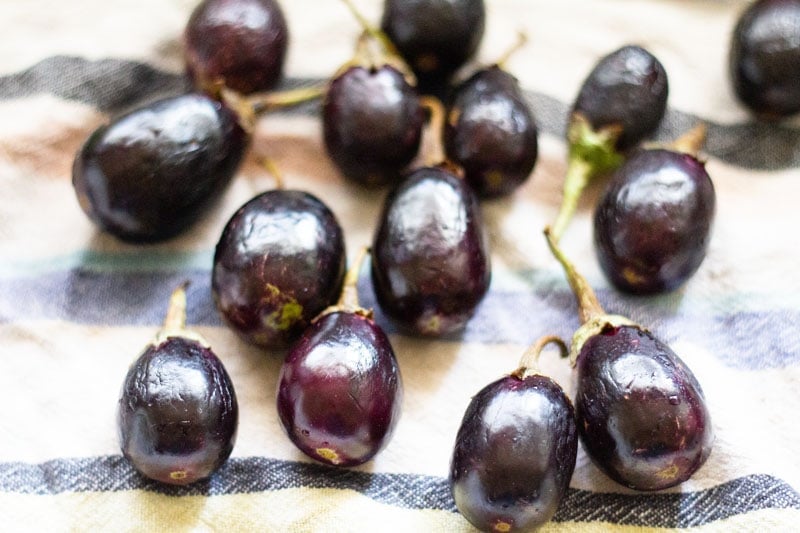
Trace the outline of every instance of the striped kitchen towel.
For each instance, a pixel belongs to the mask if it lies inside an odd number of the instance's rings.
[[[249,347],[222,324],[209,293],[213,249],[227,219],[244,201],[276,184],[260,162],[269,157],[281,170],[288,187],[307,190],[326,201],[344,226],[349,256],[370,242],[385,191],[363,189],[345,182],[323,153],[318,102],[262,117],[255,129],[252,149],[230,188],[208,217],[180,237],[154,245],[127,245],[95,229],[80,209],[70,182],[73,155],[93,129],[124,110],[186,90],[180,35],[196,0],[82,0],[78,2],[8,1],[0,3],[0,387],[0,531],[472,531],[456,510],[446,480],[455,434],[471,395],[513,368],[527,346],[545,333],[569,339],[578,322],[574,302],[559,266],[550,256],[540,230],[556,216],[565,166],[564,124],[571,100],[596,59],[626,43],[641,43],[665,65],[670,81],[669,112],[656,137],[669,140],[700,121],[708,123],[707,168],[716,186],[718,211],[708,256],[696,275],[675,294],[646,298],[620,295],[602,276],[592,248],[591,215],[604,181],[591,185],[561,245],[592,283],[605,307],[642,323],[671,346],[692,367],[707,396],[717,438],[710,458],[691,480],[672,490],[638,494],[608,480],[581,450],[568,495],[546,531],[696,530],[701,531],[793,531],[800,522],[800,289],[798,231],[800,227],[800,123],[757,124],[733,98],[727,76],[726,59],[731,30],[746,2],[710,0],[560,0],[488,0],[486,33],[477,61],[487,63],[500,56],[522,29],[530,40],[506,65],[525,89],[540,125],[540,157],[531,179],[509,198],[482,204],[492,246],[493,276],[490,291],[463,333],[448,339],[419,339],[399,333],[377,309],[377,321],[389,331],[405,383],[404,409],[392,441],[374,460],[359,468],[335,469],[311,462],[289,443],[276,416],[275,395],[281,355]],[[184,488],[161,486],[138,475],[120,454],[115,423],[117,399],[126,369],[159,328],[171,289],[188,279],[189,325],[208,339],[232,376],[240,403],[239,435],[231,460],[209,480]],[[342,2],[311,0],[282,1],[292,36],[283,88],[326,81],[351,54],[360,29]],[[564,360],[545,356],[541,366],[573,395],[572,371]],[[376,306],[366,269],[358,286],[363,304]],[[356,1],[370,20],[380,20],[380,0]]]

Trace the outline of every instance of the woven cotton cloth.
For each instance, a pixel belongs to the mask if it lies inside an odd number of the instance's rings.
[[[500,56],[522,29],[530,39],[505,65],[519,79],[539,123],[539,161],[530,179],[509,198],[481,204],[492,248],[493,275],[490,291],[461,335],[446,339],[420,339],[400,334],[377,308],[376,319],[390,334],[405,385],[402,414],[391,442],[374,460],[358,468],[337,469],[316,464],[296,450],[285,435],[276,415],[275,395],[282,354],[250,347],[223,325],[211,298],[210,273],[215,245],[228,218],[249,198],[276,185],[261,163],[267,157],[282,171],[287,187],[310,191],[328,204],[344,227],[349,259],[370,242],[386,190],[366,190],[345,182],[324,153],[318,102],[262,117],[255,130],[252,147],[229,190],[207,217],[179,237],[154,245],[129,245],[97,230],[80,209],[70,181],[73,157],[90,132],[119,113],[163,96],[186,92],[181,35],[195,0],[86,0],[59,2],[0,2],[0,392],[0,531],[472,531],[457,512],[446,481],[455,435],[471,395],[513,369],[527,346],[543,335],[556,334],[568,340],[579,324],[575,304],[560,268],[547,249],[541,230],[554,219],[561,197],[566,158],[564,132],[567,112],[580,84],[598,58],[628,42],[643,45],[661,60],[670,78],[669,110],[655,138],[668,141],[700,121],[708,125],[708,141],[702,154],[717,192],[717,215],[707,257],[696,275],[677,292],[657,297],[629,297],[614,291],[599,269],[592,245],[591,216],[606,180],[591,184],[561,245],[592,284],[607,310],[633,318],[670,345],[692,369],[705,391],[717,440],[708,461],[690,480],[667,492],[637,493],[608,480],[580,449],[569,492],[547,531],[699,530],[704,531],[793,531],[800,522],[800,286],[798,242],[800,185],[800,123],[757,124],[733,98],[726,70],[730,34],[745,1],[488,0],[487,26],[476,64],[488,64]],[[209,480],[184,488],[161,486],[138,475],[119,452],[115,416],[121,384],[129,365],[158,330],[171,290],[188,279],[188,325],[206,337],[229,370],[240,402],[239,433],[231,459]],[[282,88],[324,82],[351,56],[360,29],[341,1],[295,0],[282,2],[292,37]],[[540,366],[574,396],[573,375],[568,363],[547,352]],[[363,305],[376,306],[366,268],[358,287]],[[369,20],[379,21],[381,2],[356,1]],[[427,133],[423,153],[432,147]]]

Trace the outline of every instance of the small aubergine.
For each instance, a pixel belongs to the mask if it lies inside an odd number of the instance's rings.
[[[670,348],[638,325],[614,325],[610,323],[599,327],[599,331],[589,336],[579,348],[576,362],[577,378],[576,407],[582,441],[592,460],[612,479],[630,488],[645,491],[666,489],[687,480],[706,460],[711,450],[713,439],[710,417],[701,387],[690,369]]]
[[[289,31],[281,6],[276,0],[203,0],[194,8],[183,34],[187,71],[199,87],[221,80],[227,87],[240,93],[247,94],[272,88],[281,77],[289,41]]]
[[[159,241],[175,236],[193,223],[218,199],[233,177],[242,159],[249,142],[249,137],[240,125],[238,114],[222,103],[202,94],[187,94],[157,101],[132,111],[95,130],[77,153],[72,170],[72,182],[82,209],[98,227],[123,240],[137,242]]]
[[[526,532],[540,527],[551,519],[567,492],[577,458],[578,438],[574,408],[564,391],[556,382],[528,367],[523,356],[523,362],[517,371],[486,386],[472,398],[457,434],[449,478],[451,490],[458,510],[470,523],[482,531],[503,532]],[[567,350],[559,340],[565,356]]]
[[[437,89],[447,83],[453,74],[477,53],[484,33],[486,18],[485,0],[384,0],[381,27],[411,67],[424,90]]]
[[[184,287],[180,287],[173,293],[164,327],[155,339],[131,366],[124,381],[118,405],[118,431],[122,453],[142,475],[159,482],[176,485],[185,485],[210,477],[230,456],[235,442],[238,422],[238,403],[232,382],[222,363],[201,336],[184,328],[186,303]]]
[[[568,152],[568,164],[564,183],[562,203],[551,233],[556,242],[560,239],[576,210],[583,191],[592,179],[616,169],[623,161],[622,153],[637,145],[657,128],[665,113],[668,95],[668,81],[666,71],[656,57],[640,46],[627,45],[601,58],[584,81],[573,104],[567,128]]]
[[[399,181],[402,172],[412,161],[417,154],[420,145],[424,115],[416,90],[404,79],[400,71],[389,65],[383,65],[374,69],[357,66],[351,66],[332,80],[324,100],[322,112],[323,135],[327,153],[344,177],[358,184],[369,186],[380,186]]]
[[[650,149],[635,152],[618,168],[596,208],[594,219],[594,242],[599,262],[606,276],[618,289],[634,294],[650,294],[670,291],[679,287],[697,271],[706,255],[715,213],[715,193],[713,184],[702,162],[691,154],[665,149]]]
[[[362,464],[374,457],[390,440],[400,414],[403,390],[399,367],[389,340],[382,328],[373,321],[371,311],[358,306],[356,286],[361,260],[349,272],[340,302],[317,317],[288,352],[279,376],[277,407],[279,418],[289,438],[303,453],[316,460],[330,465],[346,467]]]
[[[778,120],[800,113],[800,0],[758,0],[750,3],[740,15],[731,37],[729,56],[729,75],[736,98],[761,119]]]
[[[444,131],[444,144],[448,158],[463,168],[465,179],[480,198],[491,198],[508,195],[528,179],[536,163],[538,155],[538,131],[533,114],[515,78],[497,64],[480,70],[456,87]]]
[[[444,167],[422,167],[413,171],[386,199],[373,240],[372,280],[380,308],[397,324],[414,333],[431,336],[444,335],[462,329],[487,291],[490,283],[491,269],[487,240],[476,195],[465,182]]]
[[[212,274],[212,292],[216,306],[226,323],[248,342],[270,349],[283,348],[298,338],[314,317],[337,300],[344,279],[346,258],[343,231],[336,217],[322,201],[307,192],[278,189],[265,192],[253,198],[237,210],[225,226],[215,249]]]
[[[416,156],[420,146],[425,116],[415,85],[416,80],[386,35],[369,24],[348,1],[348,5],[364,28],[364,33],[359,41],[354,58],[340,68],[331,80],[323,101],[322,116],[323,138],[327,154],[345,178],[361,185],[378,186],[398,183],[404,170]]]
[[[404,171],[416,156],[419,150],[425,116],[416,87],[416,79],[387,36],[368,22],[356,9],[349,0],[344,1],[364,30],[357,44],[354,57],[342,66],[331,80],[322,105],[322,132],[327,154],[345,178],[361,185],[375,187],[398,183]]]
[[[613,480],[632,489],[643,491],[660,490],[675,486],[689,479],[705,462],[711,451],[714,439],[712,423],[702,388],[691,370],[672,350],[641,326],[622,316],[608,315],[602,308],[589,284],[566,258],[546,230],[551,251],[561,264],[578,302],[582,325],[574,334],[570,354],[571,360],[577,371],[577,388],[575,402],[578,427],[585,450],[595,464]]]
[[[668,81],[665,69],[656,57],[644,48],[634,45],[627,45],[601,58],[584,81],[573,104],[571,115],[579,114],[586,118],[593,128],[597,130],[607,127],[619,127],[619,134],[616,139],[616,149],[625,150],[636,145],[657,128],[665,113],[668,96]]]

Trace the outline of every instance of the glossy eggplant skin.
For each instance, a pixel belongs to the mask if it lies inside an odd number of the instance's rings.
[[[97,226],[123,240],[137,242],[147,242],[163,240],[178,234],[198,219],[222,193],[233,177],[244,155],[249,139],[237,121],[237,117],[229,108],[201,94],[187,94],[155,102],[130,112],[95,130],[77,153],[73,166],[72,182],[82,209]]]
[[[222,80],[228,88],[244,94],[271,89],[281,77],[289,40],[289,33],[286,21],[279,3],[274,0],[203,0],[192,12],[184,32],[185,59],[189,75],[199,84]]]
[[[650,294],[670,291],[679,287],[697,271],[706,255],[714,219],[716,202],[714,187],[703,163],[691,155],[661,149],[635,151],[617,171],[597,206],[594,219],[594,242],[599,262],[607,278],[621,291],[638,294]]]
[[[212,292],[217,308],[228,325],[248,342],[270,349],[280,349],[297,339],[313,318],[338,298],[344,280],[346,256],[343,231],[336,217],[322,201],[307,192],[286,190],[271,190],[257,196],[242,206],[229,220],[216,246],[212,275]]]
[[[463,65],[476,53],[484,33],[486,14],[483,0],[385,0],[380,28],[386,33],[417,76],[420,88],[424,89],[444,84]]]
[[[487,291],[490,283],[491,271],[490,257],[479,206],[475,195],[466,183],[447,170],[436,167],[423,167],[414,171],[387,197],[373,240],[371,273],[378,303],[383,311],[400,326],[413,333],[432,336],[448,334],[462,329]]]
[[[525,532],[539,527],[551,519],[567,492],[576,461],[578,437],[573,406],[561,387],[551,379],[541,375],[524,377],[509,376],[491,383],[474,396],[467,409],[457,435],[450,471],[450,485],[458,510],[476,527],[484,531]]]
[[[374,321],[360,314],[344,311],[336,311],[322,316],[308,328],[290,350],[280,372],[277,401],[278,414],[285,431],[294,444],[311,458],[335,466],[355,466],[368,461],[388,443],[400,414],[403,390],[399,368],[389,339]]]
[[[238,404],[233,384],[221,361],[210,349],[193,340],[180,337],[170,337],[159,344],[149,346],[131,366],[124,381],[118,407],[118,431],[123,454],[142,475],[166,484],[185,485],[208,477],[222,465],[231,454],[235,442],[238,422]]]
[[[464,169],[465,179],[481,198],[492,198],[507,195],[528,179],[536,163],[538,154],[538,130],[531,110],[514,77],[496,65],[478,71],[456,88],[444,132],[444,142],[447,156]]]
[[[577,390],[575,399],[578,427],[585,450],[597,466],[615,481],[632,489],[646,491],[666,489],[686,481],[703,465],[711,451],[714,438],[710,415],[703,392],[693,373],[672,350],[649,333],[635,326],[609,327],[588,339],[580,351],[577,360]]]
[[[636,145],[657,128],[666,111],[668,95],[668,79],[665,69],[655,56],[639,46],[627,45],[601,58],[582,84],[572,108],[572,113],[581,113],[595,129],[616,125],[621,126],[621,134],[615,146],[620,150],[626,150]]]
[[[780,119],[800,112],[800,0],[760,0],[751,3],[740,16],[732,35],[729,56],[729,72],[735,94],[743,104],[759,116],[766,119]]]
[[[424,120],[424,113],[416,91],[394,67],[384,65],[375,69],[358,66],[350,67],[332,80],[323,103],[322,113],[323,135],[327,153],[346,178],[363,185],[378,186],[399,182],[402,172],[411,162],[419,150]]]

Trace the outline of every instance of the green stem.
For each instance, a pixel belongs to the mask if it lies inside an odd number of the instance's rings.
[[[239,122],[242,128],[250,134],[254,130],[257,119],[260,114],[274,109],[296,105],[318,98],[324,95],[327,90],[325,86],[315,86],[272,92],[256,93],[244,95],[225,87],[218,89],[221,100],[236,113],[239,118]]]
[[[551,251],[555,258],[559,261],[563,268],[569,284],[578,304],[578,311],[581,322],[581,326],[573,334],[569,355],[570,362],[573,367],[577,364],[577,360],[583,346],[588,339],[602,332],[609,327],[632,326],[642,329],[639,325],[624,316],[607,314],[600,304],[595,293],[585,278],[577,271],[572,263],[566,257],[553,239],[549,228],[545,228],[544,232]]]
[[[166,331],[179,331],[185,329],[186,321],[186,311],[187,307],[186,292],[185,292],[189,282],[187,281],[176,288],[171,294],[166,315],[162,329]]]
[[[666,147],[671,150],[688,154],[696,157],[699,151],[703,146],[705,142],[707,133],[707,128],[704,123],[700,123],[688,131],[683,134],[677,139]]]
[[[556,344],[559,348],[562,359],[568,356],[568,350],[566,345],[560,337],[553,335],[549,335],[540,338],[523,353],[518,368],[511,374],[520,379],[524,379],[528,377],[539,373],[539,366],[538,362],[542,351],[549,344]]]
[[[446,155],[442,140],[446,117],[446,112],[444,106],[440,100],[433,96],[424,95],[419,98],[421,106],[429,112],[430,118],[429,130],[431,133],[430,137],[433,141],[431,150],[426,159],[428,164],[432,166],[442,163],[446,161]]]
[[[255,114],[259,114],[270,110],[297,105],[322,97],[328,88],[324,85],[317,85],[319,86],[305,87],[276,92],[260,93],[255,93],[244,97],[246,102],[252,107]]]
[[[362,66],[371,70],[376,70],[385,64],[386,53],[378,42],[377,46],[375,40],[368,32],[363,32],[358,39],[354,56],[351,62],[348,63],[348,66],[357,65]]]
[[[219,97],[225,105],[232,109],[238,118],[239,125],[250,135],[254,130],[257,118],[254,108],[247,100],[245,96],[235,91],[223,86],[217,89]]]
[[[343,284],[342,292],[338,301],[337,306],[343,309],[360,309],[357,287],[360,272],[366,257],[369,252],[369,248],[365,246],[361,248],[354,262],[347,272]]]
[[[550,249],[555,258],[559,261],[564,271],[570,286],[578,304],[578,312],[582,324],[606,315],[607,314],[600,304],[593,289],[585,278],[576,270],[574,266],[563,253],[552,236],[549,228],[545,228],[544,232]]]
[[[260,162],[262,166],[273,178],[275,182],[275,189],[280,190],[285,190],[285,182],[283,174],[279,167],[273,159],[267,156],[260,157]]]
[[[312,319],[312,323],[331,313],[340,312],[353,313],[370,319],[374,318],[372,309],[366,309],[360,306],[358,298],[358,293],[357,286],[359,275],[366,257],[371,252],[367,246],[361,248],[355,261],[348,270],[345,276],[341,293],[337,303],[330,306],[325,309]]]
[[[551,236],[557,243],[563,234],[577,209],[581,195],[595,173],[593,165],[589,162],[580,157],[570,157],[568,163],[564,184],[562,202],[557,217],[552,227]]]
[[[614,126],[605,127],[595,130],[586,118],[577,112],[571,117],[567,133],[569,148],[568,162],[564,185],[564,191],[561,206],[552,230],[552,237],[557,243],[566,229],[576,210],[583,192],[590,181],[599,175],[616,169],[623,161],[623,157],[616,149],[616,142],[621,132],[621,128]]]
[[[517,34],[517,39],[500,57],[495,63],[499,68],[505,69],[505,65],[513,55],[527,44],[528,38],[526,32],[519,30]]]
[[[388,53],[394,52],[394,47],[387,35],[369,22],[360,12],[350,0],[341,0],[348,8],[363,30],[365,32],[376,41],[380,43]]]
[[[205,347],[209,347],[208,342],[199,334],[186,328],[186,313],[187,307],[186,288],[190,282],[186,281],[176,288],[171,294],[165,319],[162,327],[155,337],[151,344],[155,347],[171,337],[177,337],[192,340]]]
[[[376,69],[385,65],[389,65],[401,72],[408,83],[416,87],[416,79],[412,70],[403,58],[387,34],[377,27],[373,25],[360,13],[351,0],[342,0],[351,12],[363,30],[363,34],[359,39],[356,49],[355,57],[344,67],[355,65]],[[374,50],[375,46],[379,50]]]

